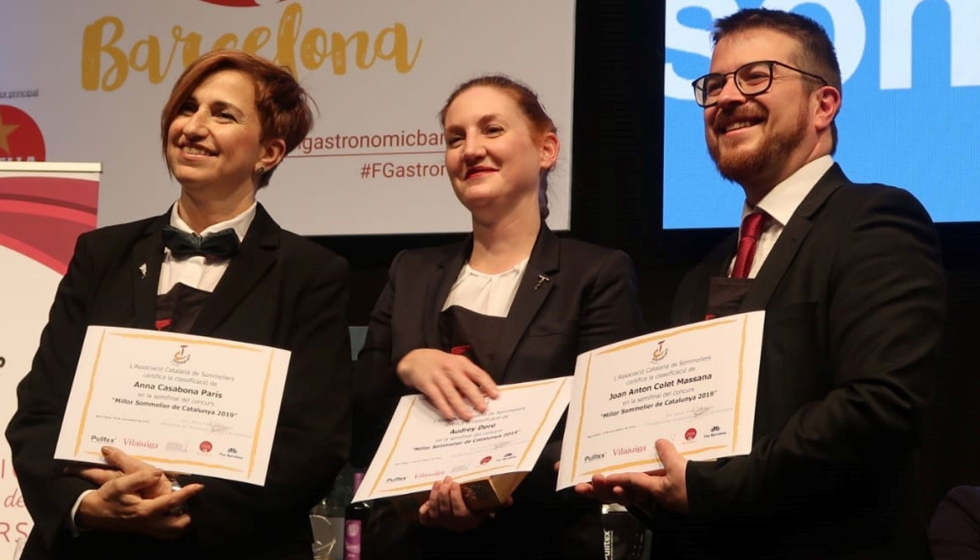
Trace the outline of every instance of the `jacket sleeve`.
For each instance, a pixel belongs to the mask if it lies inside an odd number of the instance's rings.
[[[395,371],[397,364],[393,357],[393,335],[392,318],[394,311],[400,269],[405,261],[405,252],[400,252],[393,260],[389,270],[388,280],[370,315],[364,344],[358,356],[354,384],[354,430],[355,434],[351,462],[355,468],[366,470],[381,440],[400,397],[408,393]]]
[[[588,296],[584,299],[580,315],[578,343],[578,352],[583,353],[602,346],[645,333],[645,326],[638,302],[636,273],[629,257],[621,251],[610,251],[602,261]]]
[[[823,397],[800,405],[781,429],[755,440],[751,454],[713,462],[689,462],[686,475],[691,513],[713,519],[750,514],[763,515],[799,512],[817,497],[846,496],[848,486],[882,476],[881,466],[903,462],[918,442],[923,410],[930,399],[945,316],[945,282],[936,232],[926,212],[911,195],[899,189],[879,189],[854,206],[838,227],[844,229],[837,247],[819,247],[834,254],[819,310],[807,323],[806,335],[788,341],[768,314],[764,340],[763,361],[772,376],[803,381],[812,375],[827,388]],[[775,361],[766,357],[767,350],[782,351],[774,346],[774,339],[811,349],[809,353]]]
[[[345,259],[333,254],[326,262],[310,258],[282,273],[304,278],[299,291],[288,295],[290,313],[280,318],[286,341],[284,345],[291,355],[265,486],[260,486],[205,477],[181,476],[180,483],[202,482],[206,489],[188,503],[195,533],[204,548],[259,543],[267,535],[284,540],[287,533],[295,533],[295,539],[308,538],[309,522],[306,518],[310,509],[328,493],[349,456],[351,437],[352,380],[347,310],[349,287],[349,268]]]

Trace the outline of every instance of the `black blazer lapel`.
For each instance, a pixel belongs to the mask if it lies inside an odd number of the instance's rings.
[[[812,219],[833,192],[848,180],[839,166],[835,163],[814,186],[796,210],[765,261],[741,305],[740,311],[744,312],[765,309],[773,293],[809,232],[812,224]]]
[[[542,222],[538,238],[533,249],[505,323],[499,344],[492,357],[491,372],[500,372],[495,378],[506,382],[506,368],[516,348],[550,292],[560,279],[556,274],[559,270],[560,260],[560,247],[558,237]]]
[[[423,302],[422,326],[424,341],[427,347],[442,349],[442,341],[439,330],[439,317],[446,299],[462,268],[472,250],[472,235],[468,235],[464,241],[448,247],[448,251],[437,265],[437,273],[428,281],[425,291]]]
[[[280,243],[281,229],[259,203],[253,221],[241,244],[239,252],[231,261],[228,268],[206,302],[190,332],[199,335],[207,335],[214,331],[235,307],[252,289],[277,261],[277,253]]]
[[[712,251],[705,259],[706,266],[711,276],[727,277],[729,272],[729,268],[736,253],[739,239],[738,230],[736,230]]]
[[[725,278],[737,245],[738,234],[737,229],[715,246],[707,256],[684,276],[675,293],[671,316],[671,326],[679,326],[704,321],[711,305],[712,297],[712,288],[715,278]]]
[[[155,329],[157,300],[157,294],[164,253],[161,231],[169,223],[170,209],[168,212],[148,224],[135,244],[132,255],[133,298],[134,304],[134,316],[136,328]]]

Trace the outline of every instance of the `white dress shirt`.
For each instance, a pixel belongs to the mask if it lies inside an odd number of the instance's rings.
[[[228,267],[230,259],[209,261],[203,256],[194,256],[184,259],[175,259],[168,248],[164,248],[165,253],[160,275],[157,294],[162,295],[167,293],[178,283],[207,292],[212,292]],[[199,235],[204,236],[229,228],[234,228],[240,242],[244,239],[246,233],[255,216],[257,203],[253,202],[251,206],[239,215],[229,220],[217,223],[204,229]],[[169,225],[187,233],[195,233],[178,214],[178,202],[172,205]],[[96,490],[86,490],[77,499],[71,511],[71,529],[77,537],[78,531],[74,518],[84,497]]]
[[[468,263],[463,266],[450,292],[442,309],[446,309],[453,305],[459,306],[480,314],[496,317],[506,317],[508,313],[528,262],[527,257],[512,268],[498,274],[487,274],[474,270]]]
[[[208,261],[204,256],[194,256],[183,259],[174,258],[166,247],[157,291],[158,295],[166,294],[178,283],[207,292],[212,292],[228,267],[230,259]],[[234,229],[240,242],[244,239],[246,233],[256,214],[257,203],[253,202],[249,208],[234,218],[210,226],[199,232],[202,237],[229,228]],[[170,218],[170,226],[187,233],[195,233],[178,214],[178,204],[174,203]]]
[[[742,218],[759,208],[771,217],[758,239],[754,256],[748,277],[755,278],[789,220],[817,182],[835,163],[830,155],[820,157],[804,166],[776,186],[752,209],[747,203],[743,203]],[[730,276],[734,263],[734,257],[728,269]]]

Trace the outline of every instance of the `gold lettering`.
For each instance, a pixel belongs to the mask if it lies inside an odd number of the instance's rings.
[[[232,33],[226,33],[221,36],[213,43],[212,50],[216,50],[228,48],[236,48],[237,46],[238,38],[236,34]]]
[[[120,87],[125,81],[129,70],[125,53],[114,45],[122,38],[124,31],[122,21],[114,17],[108,16],[99,19],[86,27],[83,33],[82,64],[82,86],[84,90],[90,91],[99,89],[101,76],[101,88],[106,91],[112,91]],[[101,72],[101,59],[104,52],[112,58],[113,63],[103,76]],[[112,26],[112,35],[110,41],[106,44],[101,43],[107,26]]]
[[[355,60],[358,67],[362,69],[370,68],[374,63],[376,59],[376,55],[372,55],[370,60],[367,60],[369,45],[370,47],[370,37],[368,33],[364,31],[359,31],[352,34],[349,38],[345,39],[340,33],[333,33],[334,42],[333,47],[335,53],[339,51],[341,60],[343,61],[343,68],[346,72],[346,53],[352,40],[356,42],[356,49]],[[335,54],[334,59],[334,67],[335,73],[341,74],[344,72],[337,72],[337,56]]]
[[[191,32],[184,36],[182,27],[176,24],[172,29],[171,35],[175,42],[175,49],[177,44],[183,42],[184,46],[182,54],[182,68],[186,68],[187,66],[201,55],[201,46],[202,38],[199,33]]]
[[[267,27],[262,26],[254,29],[247,35],[243,43],[242,50],[253,54],[257,54],[261,48],[267,44],[272,35],[271,30]]]
[[[321,29],[314,29],[308,32],[301,43],[300,53],[300,57],[304,65],[310,69],[317,69],[322,65],[323,61],[329,54],[326,32]],[[345,72],[339,72],[340,75]]]
[[[148,39],[138,41],[131,50],[130,57],[130,65],[134,70],[147,72],[149,81],[154,84],[160,83],[169,72],[177,46],[177,42],[172,47],[165,67],[161,69],[160,64],[160,46],[159,41],[156,37],[151,35]],[[144,49],[146,53],[144,62],[140,65],[139,58],[139,51]]]
[[[408,73],[414,66],[418,58],[422,44],[422,39],[417,42],[414,54],[411,59],[411,61],[407,60],[408,52],[408,42],[407,31],[404,25],[397,22],[394,26],[385,28],[376,38],[374,50],[377,57],[383,60],[390,60],[394,59],[396,70],[400,73]],[[392,50],[388,53],[384,53],[384,43],[386,38],[389,34],[393,34],[392,43]]]
[[[397,22],[380,30],[372,39],[372,33],[366,30],[357,30],[349,33],[329,32],[319,28],[302,29],[303,9],[299,2],[285,5],[274,38],[272,28],[265,26],[257,27],[248,32],[241,41],[235,32],[222,33],[212,44],[212,49],[239,48],[247,52],[263,55],[260,51],[266,46],[274,46],[275,52],[271,59],[297,76],[299,69],[318,70],[329,58],[333,74],[344,75],[348,70],[348,61],[352,59],[358,69],[369,70],[380,60],[391,62],[398,73],[407,73],[412,71],[420,55],[423,42],[420,38],[411,45],[408,31],[404,24]],[[162,57],[167,45],[163,45],[158,37],[151,34],[134,42],[127,53],[123,45],[124,27],[120,18],[106,15],[86,27],[83,34],[82,65],[82,87],[86,90],[114,91],[125,83],[130,69],[145,73],[150,84],[158,84],[165,80],[179,51],[181,64],[184,69],[202,54],[202,35],[174,25],[171,31],[172,44],[164,62]],[[110,65],[103,67],[105,57],[112,61]]]
[[[297,71],[293,50],[298,37],[302,20],[302,7],[299,3],[288,5],[283,12],[278,31],[277,44],[277,52],[274,61],[289,69],[292,74],[296,77]]]

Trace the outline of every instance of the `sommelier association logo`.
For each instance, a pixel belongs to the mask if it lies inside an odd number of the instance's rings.
[[[30,115],[19,108],[8,105],[0,105],[0,161],[45,161],[45,143],[40,128]]]
[[[182,365],[186,363],[190,360],[190,353],[186,349],[188,345],[180,345],[180,350],[175,353],[171,361],[175,365]]]
[[[651,363],[654,363],[660,361],[665,358],[668,353],[668,349],[664,345],[665,341],[661,340],[652,355]]]

